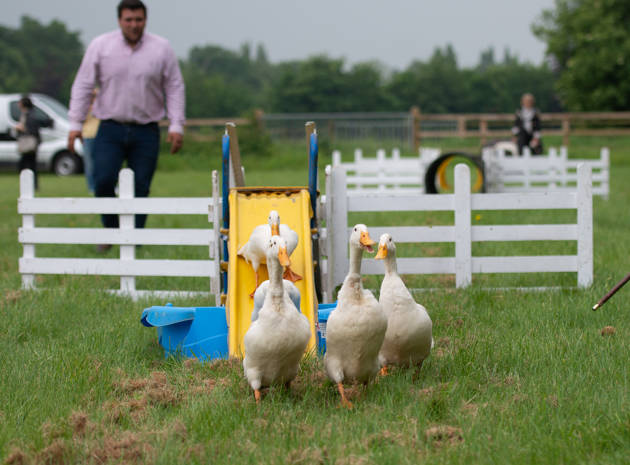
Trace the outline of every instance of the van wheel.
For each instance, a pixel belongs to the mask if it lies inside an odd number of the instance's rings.
[[[64,151],[57,154],[54,159],[53,166],[53,171],[56,175],[61,176],[66,176],[74,174],[80,173],[81,169],[81,161],[78,156],[73,154],[68,151]]]

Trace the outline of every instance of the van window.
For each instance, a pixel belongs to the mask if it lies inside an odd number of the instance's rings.
[[[40,123],[41,127],[52,127],[52,119],[48,115],[48,114],[35,105],[33,109],[35,117]],[[18,104],[17,100],[10,102],[10,117],[16,122],[20,121],[21,113]]]

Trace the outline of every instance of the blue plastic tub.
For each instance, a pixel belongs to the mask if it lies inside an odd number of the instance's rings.
[[[180,355],[197,358],[202,361],[207,359],[228,358],[228,330],[225,311],[225,307],[175,307],[170,304],[163,306],[153,306],[144,310],[141,319],[143,325],[149,327],[156,327],[160,345],[165,349],[165,357],[171,355]]]
[[[337,302],[329,304],[320,304],[318,307],[317,336],[317,341],[318,351],[323,355],[326,351],[326,329],[327,321],[331,312],[336,308]]]

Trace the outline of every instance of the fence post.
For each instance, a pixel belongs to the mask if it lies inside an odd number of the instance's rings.
[[[34,173],[29,169],[21,170],[20,177],[20,199],[30,199],[34,198]],[[35,274],[22,274],[22,288],[27,289],[35,289]],[[35,216],[31,214],[22,214],[22,227],[24,230],[29,229],[33,229],[35,226]],[[35,258],[35,244],[23,244],[23,253],[22,257],[25,259]]]
[[[608,147],[603,147],[600,152],[600,158],[601,162],[600,175],[602,178],[600,185],[603,192],[603,196],[605,200],[608,200],[609,194],[609,186],[610,164],[610,151]]]
[[[577,184],[577,215],[578,237],[577,251],[578,267],[578,287],[583,288],[590,286],[593,280],[593,227],[592,204],[592,189],[591,166],[583,163],[578,165],[577,172],[578,181]]]
[[[134,186],[134,172],[128,168],[123,168],[119,174],[119,199],[133,199],[135,191]],[[135,276],[120,276],[120,289],[122,293],[132,295],[136,293]],[[135,214],[121,214],[119,217],[119,228],[122,230],[133,230],[135,227]],[[131,261],[135,260],[135,243],[128,245],[120,245],[120,261]]]
[[[421,113],[420,108],[416,106],[412,106],[410,110],[410,119],[412,136],[413,146],[414,153],[418,153],[420,147],[421,141]]]
[[[377,183],[377,190],[380,192],[385,192],[386,189],[387,177],[385,173],[386,159],[386,153],[385,149],[377,149],[376,160],[378,168],[378,172],[376,177]]]
[[[455,168],[455,236],[455,263],[456,287],[461,288],[468,287],[472,281],[472,261],[471,238],[471,201],[470,178],[470,170],[468,166],[464,164],[458,164]]]
[[[332,302],[332,296],[334,288],[333,281],[333,265],[334,261],[333,254],[333,237],[332,202],[333,195],[332,186],[332,167],[328,164],[325,169],[325,198],[324,213],[326,225],[325,247],[323,247],[327,259],[325,273],[322,280],[324,289],[323,294],[323,302],[326,303]]]
[[[485,119],[481,119],[479,123],[480,137],[480,142],[482,146],[485,145],[488,133],[488,121]]]
[[[215,295],[215,305],[220,307],[221,303],[220,276],[221,272],[220,266],[221,262],[220,245],[220,227],[221,229],[220,217],[221,209],[219,203],[219,192],[218,171],[212,170],[212,198],[209,207],[209,219],[213,224],[212,228],[213,240],[212,246],[209,251],[210,258],[213,259],[214,277],[210,279],[210,291]]]
[[[563,145],[563,146],[568,147],[569,143],[570,129],[570,121],[568,115],[565,114],[563,117],[562,122]]]
[[[332,156],[332,164],[333,166],[337,166],[341,164],[341,152],[338,150],[334,150]]]
[[[327,201],[332,202],[328,205],[331,210],[331,223],[326,225],[330,240],[328,252],[330,281],[332,282],[329,298],[333,299],[334,288],[338,283],[342,283],[349,269],[348,252],[348,225],[346,181],[346,172],[340,167],[333,167],[331,174],[331,189],[330,196],[327,195]]]

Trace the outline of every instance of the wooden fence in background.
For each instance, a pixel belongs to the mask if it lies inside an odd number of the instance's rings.
[[[479,138],[483,144],[492,139],[510,138],[512,134],[510,130],[514,117],[513,113],[430,114],[421,112],[420,108],[414,107],[408,112],[335,113],[266,114],[261,110],[254,111],[254,117],[250,119],[240,117],[226,118],[194,118],[187,120],[186,124],[193,138],[204,140],[217,139],[197,131],[203,128],[222,129],[229,120],[240,126],[255,124],[269,132],[273,136],[302,138],[304,132],[303,123],[307,121],[317,121],[319,133],[333,141],[351,136],[358,139],[367,137],[378,139],[393,135],[402,141],[408,142],[415,152],[424,139],[449,138]],[[570,136],[615,136],[630,135],[630,112],[572,112],[570,113],[542,113],[543,137],[548,135],[561,136],[563,145],[569,146]],[[162,126],[168,125],[163,121]]]

